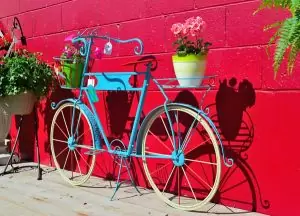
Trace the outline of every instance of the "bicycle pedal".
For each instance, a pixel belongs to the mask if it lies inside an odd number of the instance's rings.
[[[103,152],[103,150],[101,149],[93,149],[91,150],[90,150],[84,153],[84,154],[89,155],[96,155]]]

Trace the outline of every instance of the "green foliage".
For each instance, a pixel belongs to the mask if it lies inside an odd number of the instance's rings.
[[[268,8],[279,8],[286,9],[290,11],[292,16],[283,21],[274,23],[265,27],[265,30],[273,29],[274,28],[278,28],[274,35],[270,38],[269,45],[276,41],[276,47],[273,66],[274,68],[275,76],[276,78],[277,73],[282,62],[285,56],[288,55],[288,66],[287,68],[288,74],[292,74],[294,67],[295,62],[297,55],[300,51],[300,0],[263,0],[260,6],[255,13],[263,9]]]
[[[54,79],[52,73],[52,69],[46,64],[39,59],[39,55],[35,53],[30,53],[26,51],[12,53],[10,57],[3,59],[2,65],[0,65],[0,96],[16,95],[25,91],[31,91],[39,98],[47,95],[53,83]]]
[[[262,0],[262,3],[261,4],[255,13],[256,13],[263,9],[268,8],[284,8],[288,9],[292,6],[291,5],[292,0]]]
[[[205,55],[208,53],[209,47],[209,46],[213,45],[209,42],[203,42],[203,39],[198,39],[194,42],[189,40],[187,36],[185,36],[177,39],[173,44],[174,46],[178,46],[176,48],[177,55],[180,56],[185,56],[189,54],[201,55]]]

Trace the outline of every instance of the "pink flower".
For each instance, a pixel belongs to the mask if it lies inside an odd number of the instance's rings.
[[[72,42],[72,39],[77,36],[74,34],[70,34],[72,35],[67,36],[64,41],[67,42]]]
[[[190,29],[189,25],[185,24],[184,23],[182,33],[185,35],[189,34],[190,30]]]
[[[188,18],[185,22],[183,26],[184,26],[183,30],[183,34],[187,35],[188,34],[192,34],[190,35],[195,36],[194,33],[193,26],[194,28],[195,18],[193,17],[189,17],[191,18]]]
[[[172,31],[174,35],[178,35],[182,31],[184,26],[182,25],[184,24],[178,23],[174,24],[173,23],[171,30]]]
[[[185,22],[186,27],[192,28],[192,26],[193,26],[195,21],[193,20],[195,20],[194,17],[189,17],[191,18],[188,18]]]
[[[198,32],[203,32],[206,26],[206,24],[202,18],[198,16],[194,21],[194,22],[192,26],[193,31]]]
[[[96,47],[94,53],[96,59],[101,59],[102,57],[102,53],[99,47]]]

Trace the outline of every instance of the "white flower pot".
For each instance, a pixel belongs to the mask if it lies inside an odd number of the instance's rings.
[[[206,55],[202,56],[193,55],[189,55],[181,57],[177,56],[178,55],[173,55],[172,57],[175,74],[180,86],[185,87],[199,87],[201,84],[205,73],[206,65]]]
[[[27,115],[31,113],[33,109],[35,103],[37,99],[33,92],[29,91],[27,92],[21,93],[17,95],[4,97],[0,98],[0,103],[4,104],[7,108],[11,114],[16,115]]]
[[[10,130],[11,120],[11,115],[4,102],[3,104],[0,99],[0,144],[4,144],[4,142]]]
[[[17,95],[4,97],[0,97],[0,143],[4,142],[10,130],[11,120],[11,116],[14,115],[27,115],[31,113],[33,109],[34,105],[36,101],[36,96],[30,91],[29,91]]]

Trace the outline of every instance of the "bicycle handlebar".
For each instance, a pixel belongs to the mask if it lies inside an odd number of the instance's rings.
[[[141,40],[138,38],[133,38],[125,40],[123,40],[111,37],[105,35],[101,36],[93,35],[87,35],[85,36],[81,35],[72,39],[72,43],[81,42],[84,44],[84,47],[81,51],[80,49],[81,54],[85,54],[86,56],[87,46],[87,39],[92,39],[90,40],[97,39],[103,39],[109,41],[113,41],[117,43],[124,44],[133,42],[137,42],[138,44],[139,45],[134,48],[134,53],[137,55],[142,55],[144,50],[144,46],[142,40]]]

